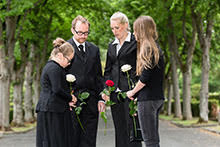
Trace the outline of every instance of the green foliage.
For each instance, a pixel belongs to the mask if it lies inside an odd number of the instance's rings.
[[[101,115],[102,120],[103,119],[106,124],[107,122],[107,117],[105,113],[106,112],[102,112],[100,113]]]
[[[199,106],[200,104],[200,100],[198,99],[192,98],[191,103],[192,116],[195,117],[199,117],[200,110]],[[219,96],[217,99],[213,98],[212,99],[208,99],[208,108],[210,112],[209,115],[209,117],[211,117],[212,109],[212,105],[214,104],[218,106],[220,105]],[[166,112],[168,105],[168,101],[165,101],[164,104],[164,112]],[[174,113],[174,100],[172,100],[171,105],[171,112]],[[182,105],[183,107],[183,103],[181,99],[181,108],[183,108]]]
[[[81,94],[80,92],[77,98],[78,98],[79,101],[80,99],[79,104],[76,108],[75,106],[75,111],[78,116],[81,112],[82,110],[82,105],[83,105],[87,104],[83,101],[88,98],[90,94],[87,92],[82,92]]]
[[[87,92],[82,92],[84,93],[81,93],[78,95],[78,99],[83,102],[84,100],[88,98],[90,94]]]
[[[14,51],[14,55],[16,60],[16,62],[18,65],[21,64],[21,56],[22,58],[20,47],[18,42],[16,42]]]
[[[107,101],[106,101],[105,105],[107,106],[111,106],[115,104],[116,104],[116,103],[110,100],[109,100]]]
[[[137,99],[133,100],[131,100],[129,104],[129,109],[130,109],[129,113],[132,117],[133,116],[137,113]]]
[[[201,84],[193,84],[191,87],[191,94],[192,98],[199,99],[200,95],[200,92]]]

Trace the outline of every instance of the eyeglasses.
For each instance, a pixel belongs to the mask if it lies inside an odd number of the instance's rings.
[[[69,59],[65,56],[63,57],[66,58],[68,62],[67,61],[68,64],[71,63],[71,60]]]
[[[74,28],[74,32],[75,31],[77,35],[82,36],[83,35],[88,36],[90,32],[89,31],[87,32],[76,31]]]

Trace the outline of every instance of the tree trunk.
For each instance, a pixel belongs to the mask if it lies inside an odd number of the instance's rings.
[[[24,85],[25,89],[24,98],[24,111],[25,113],[24,118],[25,122],[32,122],[34,121],[33,110],[33,106],[32,91],[33,75],[33,63],[34,62],[30,61],[33,57],[34,47],[32,46],[31,48],[29,61],[27,63],[25,71],[25,80]]]
[[[0,126],[3,131],[6,131],[10,129],[9,120],[9,105],[10,85],[10,78],[9,73],[7,68],[7,64],[6,66],[5,61],[2,60],[2,56],[0,59]],[[2,55],[1,53],[0,56]],[[2,51],[2,48],[1,49]]]
[[[204,48],[206,49],[203,49],[202,68],[202,81],[200,93],[200,120],[198,121],[203,122],[208,122],[208,112],[209,114],[208,105],[209,90],[208,86],[209,72],[209,48]]]
[[[173,87],[174,101],[175,99],[174,108],[174,117],[181,118],[182,118],[182,113],[181,104],[179,90],[179,86],[178,75],[177,70],[176,61],[174,56],[171,57],[172,63],[171,62],[172,70],[172,79]]]
[[[181,70],[183,74],[183,118],[184,120],[188,120],[192,119],[191,100],[191,81],[192,75],[191,71],[192,65],[192,61],[196,43],[196,37],[197,33],[195,20],[191,16],[192,22],[192,33],[188,33],[188,32],[186,29],[186,9],[187,7],[186,0],[184,0],[184,4],[183,19],[182,29],[184,41],[185,41],[185,48],[183,49],[187,50],[187,58],[185,64],[181,66]],[[192,39],[189,39],[190,38]]]
[[[209,75],[210,64],[209,57],[209,52],[211,41],[212,33],[213,21],[213,17],[209,14],[210,10],[206,15],[208,16],[204,17],[206,19],[207,25],[205,28],[203,25],[204,21],[202,18],[201,14],[194,12],[194,7],[192,7],[191,12],[192,12],[192,16],[194,19],[195,20],[197,29],[200,46],[202,50],[203,54],[202,59],[202,77],[201,81],[200,100],[200,115],[199,122],[208,122],[208,112],[209,114],[208,105],[208,97],[209,89],[208,85]],[[206,31],[203,29],[206,28]]]
[[[177,53],[178,47],[176,38],[174,30],[175,30],[174,27],[172,17],[169,13],[168,20],[168,27],[170,30],[171,31],[168,38],[169,42],[169,49],[171,53],[171,61],[172,77],[173,93],[175,102],[174,105],[174,117],[182,118],[181,104],[180,100],[179,87],[178,75],[177,70],[177,63],[179,62],[180,65],[179,55],[178,57]]]
[[[7,61],[5,59],[6,55],[3,38],[2,37],[3,31],[2,22],[0,18],[0,129],[4,130],[8,130],[10,128],[9,123],[9,97],[10,93],[9,89],[10,85],[10,80],[9,71],[7,67]]]
[[[172,84],[169,84],[168,89],[168,102],[167,113],[169,117],[172,113],[172,102],[173,92],[173,88]]]
[[[19,43],[21,52],[23,57],[21,58],[21,62],[19,65],[16,60],[16,62],[14,62],[13,76],[14,88],[14,98],[13,103],[14,101],[13,118],[12,125],[18,126],[22,126],[24,125],[23,108],[23,90],[24,76],[27,59],[29,51],[28,50],[28,41],[24,41],[26,42],[25,44],[21,37],[20,39],[19,37]]]
[[[33,85],[34,91],[33,100],[34,108],[34,112],[36,112],[36,105],[37,105],[40,94],[40,84],[41,68],[41,64],[37,64],[37,63],[41,63],[42,62],[38,55],[35,53],[35,63],[34,61],[35,65],[35,73],[33,79]],[[34,113],[35,118],[37,117],[36,113]],[[33,47],[35,48],[34,44]],[[34,49],[35,51],[37,50],[35,49]]]
[[[183,119],[186,120],[190,120],[192,119],[191,104],[191,89],[190,85],[191,81],[191,66],[190,67],[188,66],[189,69],[185,72],[183,74]]]
[[[34,106],[34,112],[36,112],[36,107],[40,94],[40,71],[39,73],[37,69],[35,75],[33,82],[34,90],[33,100]],[[36,117],[36,113],[34,113],[35,119]],[[38,64],[37,66],[39,66]]]
[[[2,21],[0,21],[0,36],[1,34],[0,41],[0,97],[1,101],[0,106],[1,111],[0,114],[0,125],[2,128],[2,130],[9,130],[10,128],[9,121],[10,121],[9,117],[10,107],[9,99],[10,95],[10,86],[12,69],[14,68],[13,63],[14,65],[14,55],[15,37],[16,26],[17,20],[17,16],[8,16],[6,17],[5,18],[5,26],[6,26],[4,31],[6,31],[6,39],[3,39],[2,36],[3,32]],[[7,11],[10,11],[10,3],[11,2],[7,1],[8,5],[7,6]]]
[[[22,84],[23,82],[21,81],[19,81],[13,85],[13,116],[12,125],[15,126],[23,126],[24,124],[23,115],[22,100],[22,94],[23,84]]]

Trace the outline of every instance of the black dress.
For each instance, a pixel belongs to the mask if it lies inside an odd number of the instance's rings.
[[[36,147],[70,147],[73,145],[72,138],[74,132],[71,120],[71,116],[68,103],[72,100],[68,86],[68,82],[66,81],[64,69],[57,63],[51,60],[47,62],[47,63],[43,69],[41,77],[41,88],[40,97],[36,108],[37,116],[37,132]]]

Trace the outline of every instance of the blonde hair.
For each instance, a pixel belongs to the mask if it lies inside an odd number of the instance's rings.
[[[152,17],[148,16],[139,16],[135,21],[133,26],[136,39],[138,44],[137,47],[137,64],[136,71],[137,75],[140,75],[144,68],[147,69],[152,68],[156,65],[158,64],[159,58],[159,50],[157,46],[155,41],[157,40],[158,35],[156,29],[156,25]]]
[[[85,24],[89,24],[88,25],[90,29],[90,24],[88,20],[84,17],[80,15],[78,15],[72,22],[72,28],[75,29],[76,23],[79,21]]]
[[[123,24],[127,23],[128,25],[127,31],[130,31],[130,27],[128,18],[127,17],[124,13],[120,12],[117,12],[115,13],[111,16],[110,21],[114,21],[119,20],[120,25],[121,24]]]
[[[64,39],[60,38],[56,38],[53,42],[53,47],[54,47],[50,55],[50,59],[51,59],[57,55],[58,53],[62,53],[64,57],[65,56],[68,56],[72,54],[74,54],[74,50],[71,44],[65,41]]]

